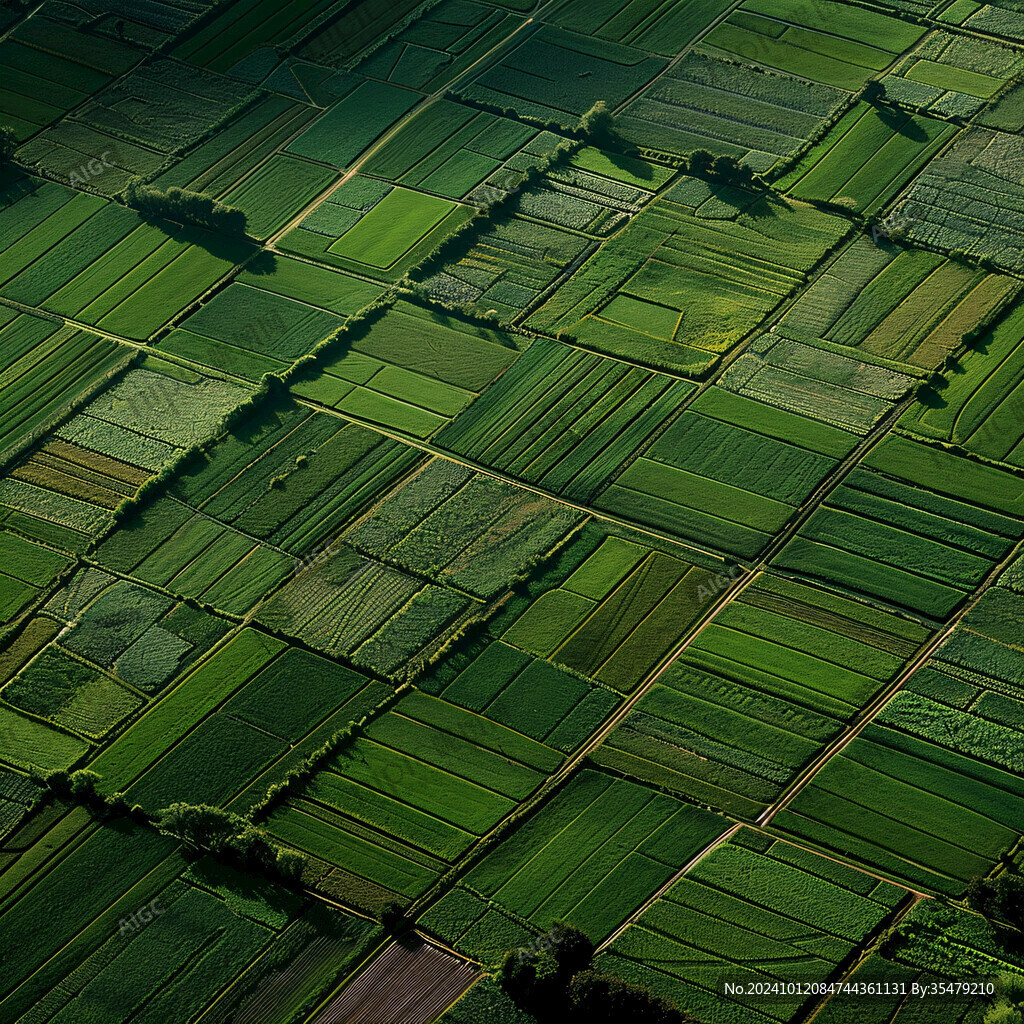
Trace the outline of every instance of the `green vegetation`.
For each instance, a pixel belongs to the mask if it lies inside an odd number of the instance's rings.
[[[0,9],[0,1021],[16,1024],[319,1024],[352,1019],[479,1024],[1021,1024],[1024,833],[1024,0],[288,0],[13,3]],[[999,977],[1000,986],[938,1000],[929,986]]]

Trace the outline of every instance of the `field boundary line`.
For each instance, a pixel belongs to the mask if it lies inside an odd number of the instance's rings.
[[[679,645],[668,654],[651,674],[610,718],[606,719],[588,741],[532,793],[466,851],[462,855],[460,863],[452,866],[450,880],[441,879],[409,907],[408,914],[417,918],[453,887],[457,882],[488,850],[488,845],[511,817],[526,819],[556,793],[563,783],[631,712],[665,672],[703,631],[760,573],[750,571],[740,577],[708,608]]]
[[[977,604],[1002,573],[1024,549],[1024,541],[1019,541],[1001,561],[992,568],[981,583],[960,608],[939,631],[924,644],[891,684],[882,690],[862,712],[858,720],[851,725],[805,768],[787,788],[781,797],[756,819],[755,825],[767,827],[779,812],[786,809],[833,757],[840,753],[872,722],[888,703],[950,637],[965,617]]]

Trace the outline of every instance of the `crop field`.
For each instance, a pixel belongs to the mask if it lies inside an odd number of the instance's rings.
[[[1024,144],[1020,137],[973,126],[964,131],[949,149],[924,169],[918,177],[895,201],[902,215],[908,219],[908,237],[955,252],[989,260],[1011,271],[1021,270],[1021,214],[1024,210],[1024,194],[1018,170],[1024,157]]]
[[[84,0],[0,8],[0,1024],[1018,1024],[1024,1009],[1024,305],[1024,0]],[[928,989],[981,981],[970,994]]]
[[[1024,481],[1013,475],[892,434],[870,453],[821,506],[775,560],[778,567],[863,593],[938,621],[948,616],[1024,535]]]
[[[467,70],[491,49],[500,44],[516,24],[512,15],[495,9],[490,5],[469,0],[443,0],[430,8],[406,29],[395,36],[358,65],[358,72],[370,78],[429,93],[436,91]]]
[[[795,169],[778,182],[776,186],[796,199],[826,201],[869,214],[877,211],[955,134],[956,128],[941,120],[880,110],[862,102],[847,113]]]
[[[672,866],[683,861],[722,832],[722,820],[711,813],[600,772],[589,770],[580,773],[548,804],[466,876],[464,888],[457,888],[434,908],[424,923],[461,950],[488,960],[500,955],[507,931],[520,920],[546,931],[558,920],[568,920],[598,940],[608,935],[635,906],[671,878]]]
[[[780,70],[812,81],[851,91],[859,89],[866,79],[887,68],[901,52],[912,48],[924,33],[924,28],[879,13],[845,5],[835,0],[785,0],[781,4],[770,0],[746,0],[741,7],[704,37],[702,42],[711,52],[720,51],[732,59],[741,59]]]
[[[86,103],[92,94],[126,72],[143,59],[144,53],[118,41],[77,32],[45,17],[38,17],[23,23],[0,42],[0,52],[5,72],[0,94],[4,122],[14,130],[20,143],[29,139],[70,111]]]
[[[802,766],[809,761],[886,685],[929,634],[921,626],[878,611],[867,612],[848,599],[828,595],[809,586],[763,577],[754,582],[694,640],[595,755],[596,761],[630,776],[739,816],[753,818],[771,803]]]
[[[581,343],[620,358],[691,375],[705,374],[723,353],[739,341],[805,279],[805,275],[841,240],[849,228],[844,221],[804,205],[759,206],[739,213],[728,197],[692,191],[686,178],[640,213],[628,226],[603,245],[529,320],[530,326],[553,333],[564,331]]]
[[[470,85],[459,90],[467,100],[513,111],[517,114],[569,128],[599,99],[616,106],[664,69],[665,62],[633,46],[611,42],[544,24],[494,66],[474,79]],[[567,60],[578,69],[572,77],[560,73]]]
[[[883,79],[887,94],[920,109],[944,116],[969,116],[979,111],[989,99],[1024,70],[1024,57],[1017,51],[994,43],[944,31],[937,31],[926,38],[911,54],[899,62]]]
[[[38,188],[0,212],[9,242],[0,265],[0,286],[11,300],[133,339],[146,340],[182,309],[193,295],[205,290],[251,252],[245,242],[215,238],[196,228],[180,228],[171,236],[123,207],[53,183],[41,182]]]
[[[993,587],[930,661],[889,702],[878,717],[848,748],[829,763],[811,786],[773,820],[776,827],[811,842],[845,850],[911,884],[958,898],[973,875],[986,874],[1001,852],[1017,843],[1021,835],[1021,734],[1024,709],[1017,684],[1024,664],[1019,631],[1024,598],[1009,586]]]
[[[1018,305],[962,357],[954,373],[920,394],[919,399],[900,419],[900,429],[914,436],[954,444],[986,459],[1024,469],[1024,307]]]
[[[841,346],[856,347],[857,354],[874,355],[907,368],[936,368],[963,343],[963,336],[989,320],[1009,299],[1020,293],[1020,283],[1014,278],[981,270],[967,263],[917,249],[907,249],[859,236],[824,269],[814,282],[781,317],[778,327],[789,336],[820,338]]]
[[[807,419],[713,388],[694,401],[672,424],[598,495],[597,506],[711,549],[748,558],[755,556],[783,526],[837,462],[853,448],[853,435],[820,422],[812,425]]]
[[[571,547],[566,554],[576,566],[556,588],[539,583],[524,610],[512,604],[491,628],[504,644],[540,656],[624,693],[632,690],[672,652],[702,613],[702,588],[712,587],[713,571],[616,536],[605,536],[595,545],[592,527],[580,535],[579,547],[587,552],[580,562]]]
[[[282,248],[291,253],[361,275],[387,281],[397,280],[472,215],[473,209],[443,198],[358,175],[336,190],[282,239]]]
[[[760,172],[767,172],[779,161],[794,154],[829,122],[835,109],[847,96],[841,89],[809,83],[784,74],[758,72],[696,50],[691,52],[624,109],[621,120],[623,135],[640,147],[682,156],[702,147],[740,158]]]
[[[430,437],[461,411],[517,358],[517,338],[460,317],[400,302],[336,357],[329,350],[323,357],[320,371],[307,371],[293,383],[294,394],[354,418],[416,437]]]
[[[740,395],[862,435],[869,432],[915,384],[915,377],[894,368],[881,359],[876,362],[866,362],[838,346],[819,339],[797,341],[785,336],[785,332],[774,328],[751,343],[720,377],[719,386]]]
[[[761,1022],[788,1020],[799,1007],[803,998],[722,997],[715,989],[719,975],[726,974],[738,980],[781,981],[810,971],[825,978],[902,901],[907,890],[751,830],[743,830],[707,857],[638,918],[598,960],[599,967],[644,984],[701,1014],[708,1022]]]

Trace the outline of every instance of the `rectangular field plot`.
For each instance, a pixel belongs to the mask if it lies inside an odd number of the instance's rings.
[[[513,16],[472,0],[443,0],[443,2],[425,10],[422,16],[379,48],[357,66],[361,75],[429,93],[435,92],[469,68],[521,24]]]
[[[492,224],[476,235],[464,255],[423,279],[422,284],[434,299],[449,304],[476,302],[481,310],[496,313],[504,320],[511,320],[532,308],[540,297],[560,279],[568,281],[568,275],[575,271],[594,248],[595,242],[583,236],[513,215]]]
[[[1002,852],[1020,842],[1024,791],[1021,775],[1024,740],[1024,708],[1019,685],[1024,664],[1019,631],[1024,597],[1006,587],[993,587],[931,660],[885,706],[874,722],[826,766],[786,809],[774,817],[773,826],[828,849],[834,849],[914,885],[959,899],[971,877],[987,875]]]
[[[807,997],[729,997],[721,994],[720,980],[723,976],[739,982],[783,983],[802,977],[830,978],[861,941],[890,916],[907,893],[903,889],[817,855],[745,829],[706,856],[620,936],[595,962],[595,968],[643,985],[712,1024],[785,1022],[793,1018]]]
[[[201,229],[144,223],[134,211],[51,183],[43,183],[30,195],[0,211],[0,220],[10,241],[0,264],[0,284],[10,299],[139,340],[146,340],[175,314],[252,252],[244,242],[217,238]]]
[[[929,634],[919,625],[789,581],[761,576],[706,626],[593,757],[601,764],[684,797],[744,817],[753,818],[778,797],[786,784],[891,680]]]
[[[88,332],[77,331],[50,320],[4,308],[0,313],[0,421],[0,460],[8,458],[30,439],[41,435],[51,423],[62,416],[75,401],[79,400],[128,360],[131,351]]]
[[[989,38],[984,40],[940,30],[932,33],[885,76],[883,80],[887,96],[896,101],[946,117],[969,118],[985,106],[985,102],[1024,70],[1024,57],[1019,52],[997,44]]]
[[[482,640],[444,663],[418,684],[423,689],[448,701],[568,754],[575,750],[594,733],[619,703],[617,695],[500,641]]]
[[[895,370],[881,360],[876,363],[854,358],[836,346],[818,341],[814,344],[795,341],[774,330],[750,344],[745,352],[728,367],[718,380],[718,386],[741,395],[864,436],[915,385],[915,377]]]
[[[266,372],[281,372],[342,326],[349,317],[381,296],[383,286],[284,256],[276,256],[271,260],[254,262],[229,285],[160,342],[161,350],[256,381]]]
[[[856,438],[850,433],[713,388],[704,394],[677,419],[595,499],[598,507],[696,544],[745,558],[754,557],[782,528],[823,479],[853,447]]]
[[[596,943],[603,939],[692,856],[724,831],[728,823],[722,818],[630,782],[587,769],[572,778],[568,785],[469,872],[463,883],[426,914],[423,922],[460,950],[491,963],[501,956],[496,947],[504,937],[500,914],[512,922],[525,921],[539,931],[546,931],[561,920],[581,929]]]
[[[13,129],[21,143],[45,127],[88,100],[89,96],[142,60],[145,53],[121,42],[93,34],[85,34],[42,16],[37,11],[32,18],[24,21],[0,43],[0,54],[5,72],[0,94],[5,123]]]
[[[794,338],[819,338],[894,362],[930,371],[962,344],[963,336],[987,320],[1021,289],[1017,280],[922,250],[898,247],[886,241],[875,242],[865,234],[842,251],[787,311],[778,324],[784,333]]]
[[[483,72],[467,86],[460,86],[460,91],[466,98],[548,122],[552,120],[567,129],[576,127],[581,116],[598,100],[604,100],[612,109],[664,69],[665,62],[633,47],[588,37],[550,25],[542,25],[496,65]],[[561,69],[568,66],[578,69],[574,76],[565,76]]]
[[[411,121],[366,162],[363,169],[366,174],[455,199],[461,199],[497,170],[511,156],[538,136],[538,130],[492,114],[476,110],[445,99],[433,104]]]
[[[549,333],[567,332],[588,347],[636,362],[698,376],[706,373],[722,354],[759,324],[797,286],[848,231],[846,222],[805,205],[769,203],[739,189],[713,189],[698,179],[684,178],[605,244],[529,319],[529,324]]]
[[[348,902],[374,910],[395,897],[409,899],[421,894],[461,853],[507,815],[562,763],[562,753],[442,700],[412,692],[329,759],[308,785],[266,820],[266,828],[278,839],[304,851],[334,869],[320,884],[320,888]]]
[[[416,437],[429,437],[459,413],[517,358],[518,337],[477,324],[458,315],[434,311],[400,301],[341,348],[341,355],[333,356],[330,351],[321,358],[321,370],[310,370],[292,383],[293,393],[335,409],[344,414]]]
[[[958,445],[987,459],[1024,469],[1024,320],[1024,306],[1017,306],[1009,315],[968,349],[945,379],[922,390],[918,400],[900,420],[899,428],[917,436]]]
[[[794,153],[827,122],[846,95],[840,90],[799,80],[786,75],[758,71],[693,50],[626,107],[618,117],[617,131],[641,148],[682,156],[699,149],[735,156],[759,172],[767,172],[781,159]]]
[[[1024,211],[1024,186],[1021,182],[1020,168],[1024,162],[1024,140],[1017,136],[972,126],[962,132],[950,148],[928,166],[898,198],[896,205],[908,224],[907,231],[909,239],[987,259],[1014,271],[1020,271],[1024,265],[1024,230],[1021,226],[1021,216]]]
[[[306,129],[287,146],[287,151],[338,169],[346,167],[365,149],[421,100],[423,96],[418,92],[374,81],[364,81]]]
[[[356,551],[484,599],[492,599],[528,576],[533,568],[566,540],[586,518],[586,514],[500,480],[473,471],[443,458],[435,458],[384,498],[341,536],[345,543]]]
[[[372,935],[373,925],[324,907],[309,907],[289,889],[204,858],[188,864],[173,852],[174,842],[150,829],[118,823],[98,829],[71,824],[74,812],[43,833],[26,854],[32,861],[45,867],[33,886],[16,887],[4,911],[3,956],[9,967],[0,1004],[5,1020],[52,1024],[89,1019],[116,1020],[126,1013],[143,1022],[195,1019],[216,1003],[218,1013],[230,1007],[241,1012],[281,1012],[331,984],[334,972],[354,958]],[[64,909],[59,925],[42,928],[41,907],[56,899]],[[276,977],[266,963],[283,954],[290,956],[288,978]],[[267,986],[257,1001],[252,989],[261,982]],[[86,882],[95,871],[107,884]],[[50,856],[57,845],[67,858]]]
[[[705,589],[711,590],[712,571],[619,537],[607,537],[558,587],[540,591],[508,627],[502,625],[502,643],[542,657],[625,693],[631,691],[679,645],[706,606]]]
[[[397,279],[473,214],[471,209],[448,200],[359,175],[348,181],[335,191],[282,239],[281,246],[285,250],[359,274],[390,281]]]
[[[327,543],[343,526],[416,465],[420,454],[389,438],[331,416],[312,412],[285,399],[264,405],[262,410],[211,447],[204,460],[185,468],[171,486],[170,494],[203,517],[311,562],[327,551]],[[296,570],[306,564],[296,561]]]
[[[827,499],[774,561],[778,568],[825,581],[830,585],[861,593],[934,620],[942,620],[960,605],[1024,533],[1024,481],[1001,471],[893,434],[882,441]]]
[[[873,106],[862,101],[846,114],[833,128],[776,186],[796,199],[836,203],[866,214],[876,212],[955,134],[955,127],[939,120]]]
[[[437,435],[437,443],[480,464],[496,468],[582,503],[595,496],[607,477],[654,433],[693,388],[689,383],[575,349],[540,337],[474,404]]]
[[[890,65],[895,57],[912,46],[925,32],[924,28],[875,12],[849,7],[833,0],[747,0],[740,9],[711,31],[701,42],[710,49],[723,51],[732,59],[741,58],[817,82],[852,91],[859,90],[866,80]]]
[[[220,72],[227,72],[258,48],[286,42],[294,38],[301,39],[308,31],[308,27],[333,6],[330,0],[305,0],[282,8],[269,0],[244,0],[206,20],[197,31],[186,34],[172,52],[176,58]]]
[[[545,20],[569,30],[613,42],[626,44],[670,57],[681,50],[731,6],[724,0],[669,0],[668,4],[655,0],[608,0],[582,5],[569,0],[561,0],[553,12],[545,12]]]

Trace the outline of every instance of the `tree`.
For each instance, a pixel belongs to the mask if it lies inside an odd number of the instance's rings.
[[[0,164],[8,164],[12,159],[18,147],[18,139],[14,129],[6,125],[0,126]]]
[[[219,808],[207,805],[194,805],[178,802],[161,811],[158,818],[158,826],[161,832],[174,836],[193,848],[212,853],[224,853],[229,839],[239,831],[241,822],[237,817]]]
[[[706,177],[711,174],[715,161],[715,157],[708,151],[704,149],[699,149],[690,154],[688,164],[689,173],[699,177]]]
[[[599,100],[581,117],[578,129],[581,134],[599,144],[613,141],[616,137],[616,119],[604,100]]]
[[[673,1004],[656,996],[643,987],[622,981],[615,977],[585,970],[573,978],[568,990],[569,1006],[574,1019],[592,1024],[618,1024],[624,1020],[633,1024],[686,1024],[695,1020],[678,1010]]]
[[[222,204],[208,195],[172,186],[165,191],[133,181],[124,190],[123,197],[126,204],[146,216],[160,217],[240,236],[246,233],[246,215],[242,210]]]
[[[874,79],[870,79],[866,84],[862,92],[862,98],[867,102],[875,106],[886,99],[886,89],[884,84],[880,80]]]

